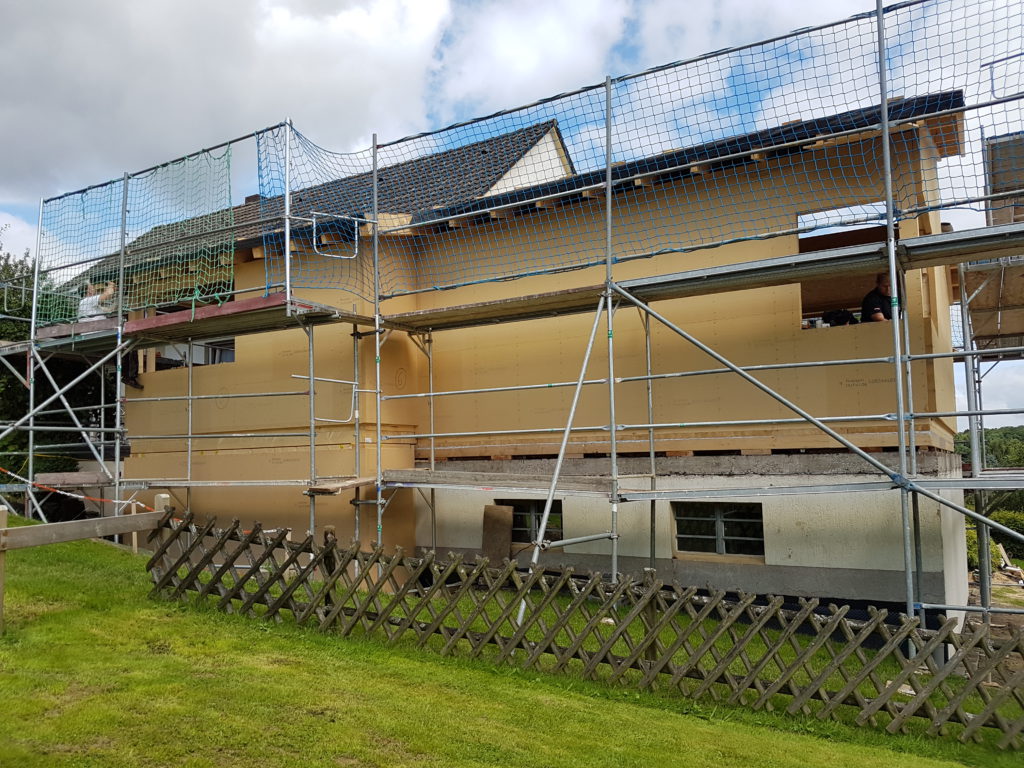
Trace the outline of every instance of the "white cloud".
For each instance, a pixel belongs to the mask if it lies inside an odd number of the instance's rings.
[[[1022,407],[1020,394],[1024,389],[1024,363],[1016,362],[1000,362],[990,370],[991,363],[982,364],[983,380],[983,398],[982,407],[986,410],[1018,409]],[[1015,415],[999,415],[989,416],[984,419],[984,428],[993,428],[1005,426],[1024,426],[1024,413]],[[955,366],[955,381],[957,405],[958,410],[967,410],[966,385],[964,378],[964,366],[959,364]],[[965,430],[968,426],[966,417],[959,417],[958,422],[958,429]]]
[[[632,4],[626,0],[568,0],[561,2],[546,0],[524,0],[512,3],[499,0],[485,0],[479,3],[463,5],[454,17],[438,61],[439,94],[442,100],[437,113],[444,120],[453,119],[457,111],[472,110],[476,115],[510,107],[600,81],[606,76],[606,63],[612,48],[620,39]]]
[[[690,58],[723,48],[751,43],[801,28],[833,21],[875,8],[871,0],[833,0],[827,3],[799,1],[750,4],[749,0],[718,0],[714,2],[679,2],[675,0],[652,0],[635,5],[636,44],[643,53],[645,67]]]
[[[450,8],[448,0],[368,0],[344,3],[231,0],[159,0],[128,4],[113,0],[76,3],[42,0],[32,3],[5,4],[0,25],[0,70],[6,73],[0,116],[0,146],[4,147],[4,172],[0,178],[0,205],[21,204],[119,176],[293,117],[297,126],[319,142],[340,150],[367,143],[373,130],[390,137],[425,128],[427,78]]]
[[[20,256],[28,249],[34,253],[36,248],[36,225],[26,221],[12,214],[0,210],[0,253],[9,253]]]

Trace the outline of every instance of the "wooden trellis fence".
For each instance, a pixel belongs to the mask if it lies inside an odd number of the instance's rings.
[[[444,654],[461,653],[548,672],[575,672],[585,677],[647,689],[678,689],[684,696],[870,724],[894,732],[916,727],[932,734],[956,734],[963,742],[992,732],[1001,748],[1021,748],[1024,728],[1024,635],[998,642],[983,623],[958,632],[956,620],[946,620],[938,630],[922,630],[916,618],[888,617],[884,610],[871,610],[866,621],[848,619],[848,606],[822,606],[815,600],[802,600],[797,610],[783,608],[782,598],[747,595],[729,601],[724,593],[700,594],[697,589],[666,585],[652,579],[611,584],[598,575],[576,576],[571,569],[525,573],[511,563],[467,562],[457,556],[445,561],[339,547],[331,535],[322,546],[311,538],[292,543],[288,530],[241,530],[238,521],[222,530],[212,520],[198,526],[189,515],[152,532],[155,552],[148,564],[154,580],[154,594],[215,600],[220,609],[280,621],[289,613],[296,622],[347,635],[358,633],[432,647]]]

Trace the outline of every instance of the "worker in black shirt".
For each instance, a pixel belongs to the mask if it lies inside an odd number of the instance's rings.
[[[891,285],[888,273],[879,273],[876,277],[876,286],[863,298],[861,312],[861,322],[884,321],[892,319]]]

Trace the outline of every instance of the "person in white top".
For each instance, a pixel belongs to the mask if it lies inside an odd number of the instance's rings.
[[[102,318],[110,309],[102,305],[111,299],[116,292],[116,284],[108,281],[101,291],[92,283],[86,283],[85,295],[80,301],[78,307],[78,320],[96,320]]]
[[[89,322],[100,320],[114,309],[109,303],[117,291],[116,283],[108,281],[100,291],[96,285],[90,283],[86,284],[85,295],[80,301],[78,307],[78,322]],[[127,385],[139,390],[143,390],[143,385],[138,381],[139,368],[137,351],[131,350],[123,357],[122,381]]]

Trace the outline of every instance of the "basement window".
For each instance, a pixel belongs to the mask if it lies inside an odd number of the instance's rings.
[[[761,503],[675,501],[671,503],[676,526],[676,550],[680,552],[695,552],[725,555],[743,555],[764,556],[763,512]]]
[[[513,517],[511,541],[515,543],[532,543],[536,541],[545,504],[545,499],[496,499],[493,504],[513,507]],[[562,505],[561,500],[553,500],[548,522],[544,538],[550,541],[557,541],[563,538]]]

